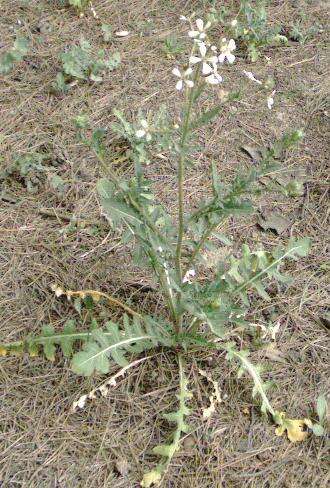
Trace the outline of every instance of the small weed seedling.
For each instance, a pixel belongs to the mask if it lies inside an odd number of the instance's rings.
[[[15,64],[23,60],[24,56],[26,56],[28,52],[29,48],[29,40],[23,37],[18,37],[15,41],[13,46],[10,50],[6,52],[0,60],[0,74],[8,74],[13,68]]]
[[[221,24],[225,26],[228,31],[228,35],[232,37],[237,41],[239,45],[245,49],[251,62],[255,62],[259,58],[261,51],[264,47],[286,43],[288,41],[286,37],[280,34],[281,26],[270,27],[267,17],[264,0],[258,0],[254,2],[250,0],[241,0],[240,4],[240,8],[235,18],[231,18],[228,10],[223,8],[218,11],[216,7],[211,8],[211,18],[218,20]]]
[[[48,177],[50,186],[55,190],[61,192],[64,190],[65,186],[63,179],[57,174],[55,168],[47,165],[43,164],[46,159],[48,159],[48,155],[43,153],[32,152],[14,156],[13,163],[0,172],[0,180],[7,180],[13,177],[15,177],[23,183],[29,193],[36,193],[44,183],[46,178]]]
[[[96,55],[94,55],[92,45],[86,40],[82,39],[79,44],[79,46],[75,46],[67,52],[61,55],[61,59],[63,67],[63,71],[58,74],[56,80],[56,88],[65,92],[71,85],[80,80],[89,80],[94,82],[98,82],[102,81],[105,72],[114,70],[120,63],[120,56],[119,52],[115,52],[111,57],[107,58],[104,50],[99,50]]]
[[[67,290],[58,285],[53,286],[55,294],[73,301],[76,310],[80,312],[83,303],[104,301],[123,310],[122,320],[108,321],[101,327],[94,319],[89,330],[78,328],[73,320],[67,321],[63,331],[57,331],[50,325],[44,326],[40,335],[10,344],[2,344],[0,351],[2,355],[27,352],[34,356],[42,351],[48,360],[54,360],[57,347],[71,360],[71,368],[78,375],[108,374],[113,363],[117,363],[122,369],[98,388],[81,396],[73,406],[73,411],[83,408],[88,400],[97,398],[98,394],[104,395],[128,369],[148,360],[156,348],[172,351],[178,366],[177,410],[164,413],[164,418],[175,427],[169,439],[152,450],[159,459],[158,464],[144,475],[141,486],[145,488],[160,484],[173,458],[179,449],[183,435],[189,432],[189,418],[194,386],[189,386],[184,358],[197,357],[198,349],[225,353],[226,360],[237,365],[238,376],[249,375],[254,385],[252,393],[260,402],[261,411],[275,423],[277,436],[286,433],[291,441],[303,441],[314,424],[308,419],[290,419],[270,402],[267,392],[270,384],[262,379],[261,368],[250,361],[248,349],[240,347],[245,341],[244,331],[252,329],[248,317],[251,312],[251,301],[259,296],[264,300],[270,300],[267,288],[269,283],[284,287],[291,280],[282,270],[284,262],[306,256],[310,245],[308,239],[290,239],[286,245],[265,249],[260,246],[254,251],[245,243],[240,252],[231,254],[223,263],[220,257],[213,270],[203,271],[203,260],[214,247],[215,239],[228,246],[228,238],[219,233],[219,227],[229,218],[248,214],[255,211],[250,198],[266,190],[259,179],[279,170],[279,151],[285,151],[303,137],[301,131],[295,131],[285,137],[271,149],[264,152],[259,162],[241,170],[229,185],[223,182],[213,161],[209,165],[211,186],[209,198],[202,200],[193,212],[188,211],[185,193],[187,166],[193,164],[193,155],[198,150],[193,141],[200,128],[220,116],[223,104],[202,112],[202,93],[223,81],[219,71],[222,64],[235,62],[235,44],[232,39],[218,47],[208,38],[210,23],[197,19],[196,24],[190,26],[191,52],[184,69],[173,68],[177,96],[182,103],[181,119],[172,120],[165,109],[157,110],[155,116],[139,114],[137,122],[130,123],[120,111],[114,111],[117,121],[111,128],[129,142],[131,159],[134,167],[134,176],[121,175],[112,164],[100,137],[94,137],[90,144],[106,174],[96,185],[104,215],[114,229],[121,230],[121,241],[133,247],[136,262],[147,267],[153,272],[163,298],[164,306],[162,315],[147,315],[114,297],[95,290]],[[147,178],[145,169],[155,155],[165,151],[177,165],[177,216],[172,218],[154,195],[151,180]],[[90,68],[84,56],[77,69],[75,57],[71,53],[64,61],[70,74],[84,78],[89,76]],[[202,413],[206,419],[215,409],[218,391],[214,387],[215,393],[210,399],[211,405]],[[75,121],[81,132],[87,126],[84,116]],[[324,417],[322,404],[318,412]],[[202,369],[203,376],[210,377]]]
[[[79,13],[82,13],[85,8],[86,8],[89,3],[90,5],[90,0],[68,0],[68,4],[73,7],[76,8]]]
[[[173,35],[168,37],[164,40],[164,43],[162,49],[165,54],[169,59],[173,59],[178,55],[184,52],[185,48],[183,45],[176,36]]]

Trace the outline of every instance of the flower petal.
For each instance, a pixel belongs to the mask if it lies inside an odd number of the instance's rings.
[[[195,38],[195,37],[199,36],[200,32],[199,34],[199,31],[192,31],[194,30],[188,32],[188,36],[191,38]]]
[[[204,30],[204,23],[202,19],[197,19],[196,21],[196,25],[199,31],[199,32],[203,32]]]
[[[218,57],[218,59],[219,63],[223,63],[225,61],[226,55],[225,53],[221,53]]]
[[[229,63],[232,64],[235,60],[235,55],[234,55],[231,53],[227,53],[227,56],[226,56]]]
[[[184,76],[188,76],[192,74],[193,73],[193,69],[190,67],[184,72]]]
[[[172,74],[174,75],[181,78],[181,74],[180,70],[176,67],[174,69],[173,67]]]
[[[202,57],[205,57],[206,56],[207,48],[204,42],[201,42],[199,45],[199,50]]]
[[[183,86],[183,81],[181,78],[176,84],[175,88],[180,91],[182,90]]]
[[[217,65],[218,61],[218,57],[216,56],[212,56],[206,60],[209,62],[213,65]]]
[[[115,35],[118,37],[125,37],[129,35],[131,33],[128,31],[119,31],[115,32]]]
[[[262,82],[260,80],[256,79],[252,72],[247,71],[243,70],[243,74],[252,81],[256,82],[257,84],[262,85]]]
[[[185,80],[186,85],[190,88],[192,88],[194,86],[194,82],[191,80]]]
[[[234,39],[230,39],[228,43],[228,50],[232,51],[236,49],[236,45]]]
[[[138,138],[142,138],[146,135],[146,131],[142,129],[140,129],[136,131],[136,137]]]
[[[195,56],[191,56],[189,59],[189,62],[192,64],[196,64],[202,61],[203,60],[199,57]]]
[[[216,85],[222,82],[222,77],[216,72],[214,72],[206,78],[205,79],[207,83],[214,85]]]
[[[267,105],[269,110],[271,110],[274,104],[274,98],[270,96],[267,99]]]
[[[212,67],[206,63],[204,62],[202,66],[202,74],[204,75],[208,75],[212,73],[213,71]]]

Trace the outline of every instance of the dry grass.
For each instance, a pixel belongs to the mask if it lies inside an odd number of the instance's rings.
[[[32,151],[50,152],[52,164],[60,166],[62,176],[69,186],[64,196],[59,196],[45,183],[36,195],[29,194],[19,181],[0,182],[0,270],[0,309],[1,339],[8,341],[39,330],[45,322],[60,327],[66,318],[77,316],[68,304],[53,297],[49,286],[55,282],[69,288],[97,288],[129,301],[142,310],[161,310],[162,304],[155,289],[139,290],[140,283],[150,284],[150,278],[131,264],[129,253],[103,225],[94,189],[95,182],[100,173],[93,156],[77,141],[71,118],[82,112],[87,113],[95,126],[109,127],[114,106],[133,116],[137,109],[155,110],[161,102],[169,102],[173,111],[177,110],[170,73],[173,63],[161,51],[163,39],[173,31],[181,36],[177,15],[201,8],[203,2],[169,1],[93,1],[99,21],[89,14],[79,19],[71,10],[59,7],[59,2],[3,0],[0,28],[2,45],[10,46],[18,18],[22,24],[18,31],[32,38],[32,53],[10,75],[0,80],[2,165],[7,166],[14,155]],[[292,266],[294,281],[288,292],[276,296],[271,304],[256,303],[255,317],[267,320],[275,314],[282,323],[277,345],[286,357],[285,363],[269,361],[268,375],[277,384],[271,394],[275,405],[297,416],[307,416],[312,412],[316,395],[329,389],[327,365],[329,331],[322,319],[327,307],[327,242],[326,227],[328,214],[327,171],[327,113],[326,35],[320,32],[303,46],[293,42],[287,47],[269,50],[270,66],[261,61],[252,70],[261,77],[272,72],[276,79],[277,95],[274,110],[270,113],[260,99],[247,89],[248,102],[226,108],[222,117],[208,132],[200,134],[200,141],[205,149],[190,172],[186,188],[187,200],[191,206],[208,190],[208,159],[215,159],[224,179],[231,177],[239,166],[251,164],[238,148],[243,144],[264,144],[293,127],[304,127],[307,136],[297,152],[288,156],[287,165],[304,166],[308,175],[304,197],[293,199],[268,199],[261,202],[261,209],[276,208],[292,220],[291,233],[296,236],[310,236],[313,241],[312,255]],[[136,487],[145,467],[154,464],[150,449],[168,434],[168,426],[157,412],[170,407],[177,382],[175,360],[169,355],[157,355],[124,378],[106,399],[100,399],[78,415],[70,413],[71,402],[97,384],[97,380],[76,378],[61,357],[52,365],[41,359],[3,358],[0,363],[1,393],[0,415],[1,425],[0,484],[4,487]],[[221,355],[200,354],[194,361],[188,358],[188,373],[194,393],[195,412],[191,421],[195,432],[183,441],[184,449],[175,459],[163,486],[185,488],[256,487],[272,488],[325,487],[330,480],[325,462],[326,449],[324,439],[312,438],[302,445],[291,445],[283,438],[274,438],[274,428],[262,420],[251,399],[250,389],[244,381],[236,379]],[[66,95],[52,95],[49,90],[59,68],[58,55],[82,35],[98,47],[103,47],[100,24],[110,23],[115,29],[133,30],[133,36],[113,43],[123,56],[123,65],[100,85],[81,84]],[[298,8],[293,1],[272,2],[271,19],[288,25],[303,9],[309,19],[325,24],[326,6],[321,2],[305,3]],[[158,195],[172,212],[175,204],[175,173],[171,161],[156,161],[149,168]],[[271,245],[282,239],[258,229],[255,215],[248,221],[229,221],[225,230],[239,242],[245,240]],[[202,421],[201,410],[207,398],[207,386],[197,372],[196,362],[218,379],[225,399],[214,416],[207,422]],[[241,58],[234,71],[225,70],[225,78],[231,78],[235,87],[242,85],[239,70],[252,68]],[[90,221],[85,226],[68,233],[63,213]],[[118,461],[128,460],[128,472],[122,476],[118,471]],[[55,219],[39,212],[43,207],[54,209]],[[100,223],[96,235],[89,231]]]

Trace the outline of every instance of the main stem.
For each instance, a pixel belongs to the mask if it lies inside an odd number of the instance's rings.
[[[190,117],[191,113],[194,90],[192,90],[189,97],[187,108],[185,115],[181,138],[180,143],[180,150],[181,152],[178,165],[178,237],[176,251],[176,265],[180,281],[182,281],[182,265],[181,263],[182,247],[184,231],[184,191],[185,161],[185,148],[188,134],[189,134]]]
[[[185,174],[186,152],[186,144],[190,129],[190,119],[198,76],[198,71],[197,69],[194,78],[194,88],[190,91],[185,114],[180,142],[180,156],[178,164],[178,235],[176,251],[176,266],[179,282],[182,283],[183,276],[181,259],[182,255],[182,248],[184,233],[184,186]],[[182,313],[178,312],[175,328],[176,333],[179,334],[182,330]],[[178,305],[180,305],[181,295],[179,291],[178,296]]]

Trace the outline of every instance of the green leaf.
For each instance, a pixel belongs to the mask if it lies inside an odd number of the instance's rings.
[[[265,230],[269,229],[273,230],[279,235],[283,234],[289,227],[291,225],[291,221],[288,219],[279,214],[273,213],[263,213],[259,218],[258,222],[261,227]]]
[[[107,217],[115,223],[123,221],[129,224],[138,225],[142,224],[138,214],[135,209],[126,204],[125,201],[116,200],[116,195],[115,197],[113,186],[107,179],[103,178],[97,182],[97,190],[101,198],[101,204],[104,210]]]
[[[112,39],[113,35],[113,31],[111,25],[107,24],[102,24],[101,27],[101,29],[103,33],[103,37],[105,42],[109,42]]]
[[[85,346],[83,351],[76,353],[73,358],[71,364],[71,368],[76,374],[88,376],[92,375],[95,370],[103,374],[109,373],[110,366],[109,361],[106,355],[102,354],[102,350],[100,350],[100,346],[95,342],[88,342]]]
[[[55,360],[55,353],[56,349],[55,344],[53,340],[53,337],[55,333],[53,327],[49,325],[46,325],[42,327],[42,332],[44,336],[44,340],[42,344],[43,346],[45,356],[48,360],[53,361]]]
[[[127,366],[126,353],[138,353],[156,346],[159,344],[168,345],[173,343],[171,337],[161,325],[149,317],[144,318],[144,323],[135,318],[131,322],[125,314],[123,321],[123,325],[120,329],[117,323],[107,322],[105,330],[99,328],[92,331],[82,350],[74,355],[72,361],[72,369],[75,373],[89,376],[95,371],[105,374],[109,371],[111,359],[121,366]]]
[[[312,429],[314,435],[319,436],[323,436],[325,433],[325,429],[319,424],[313,424]]]
[[[319,419],[320,423],[324,423],[323,422],[326,418],[328,406],[327,400],[325,395],[323,394],[321,395],[319,395],[317,399],[316,409]]]
[[[105,178],[101,178],[97,183],[96,187],[99,194],[101,198],[108,199],[109,199],[113,198],[114,192],[114,187],[112,183],[107,179]]]
[[[288,254],[292,256],[306,257],[309,253],[311,246],[311,242],[310,238],[305,238],[299,239],[291,238],[288,245],[287,250]]]
[[[214,237],[218,240],[223,244],[227,246],[231,246],[233,245],[233,241],[227,237],[227,236],[223,234],[218,232],[215,232],[211,235]]]
[[[162,474],[165,469],[165,466],[160,465],[155,468],[155,469],[144,474],[143,479],[140,484],[142,488],[149,488],[153,486],[158,486],[160,483],[162,478]]]
[[[51,177],[50,182],[50,184],[53,189],[60,193],[64,193],[66,189],[65,181],[59,176],[59,175],[55,174]]]
[[[84,339],[84,337],[89,335],[86,333],[77,333],[74,320],[68,320],[65,325],[62,332],[55,332],[54,327],[50,325],[46,325],[42,327],[42,335],[38,337],[28,339],[28,347],[35,347],[39,345],[43,346],[44,353],[46,358],[51,361],[55,360],[56,345],[58,345],[62,351],[65,357],[71,357],[73,350],[73,344],[78,340]]]
[[[235,358],[240,362],[241,366],[238,371],[241,376],[245,370],[249,374],[254,382],[253,392],[253,396],[259,395],[261,399],[261,411],[264,413],[270,413],[274,417],[276,413],[269,401],[266,394],[267,386],[263,382],[260,375],[260,368],[259,368],[251,363],[248,358],[249,352],[245,350],[237,351],[234,343],[228,343],[224,346],[219,346],[220,349],[224,347],[227,351],[226,359],[231,360]]]
[[[13,47],[3,55],[0,59],[0,74],[8,74],[13,68],[15,63],[21,61],[28,52],[29,48],[29,40],[24,37],[18,37],[15,41]]]
[[[105,65],[110,71],[113,70],[119,66],[121,62],[121,56],[119,52],[116,52],[112,54],[112,56],[105,61]]]
[[[207,124],[213,120],[214,118],[218,116],[223,107],[224,106],[220,105],[202,113],[202,114],[196,121],[191,124],[191,129],[195,129],[203,126]]]
[[[82,306],[81,302],[81,298],[80,297],[76,297],[74,301],[74,307],[76,311],[80,314],[81,314]]]
[[[68,88],[68,86],[65,81],[65,78],[62,72],[58,72],[56,78],[56,83],[55,88],[56,88],[61,91],[65,92]]]

